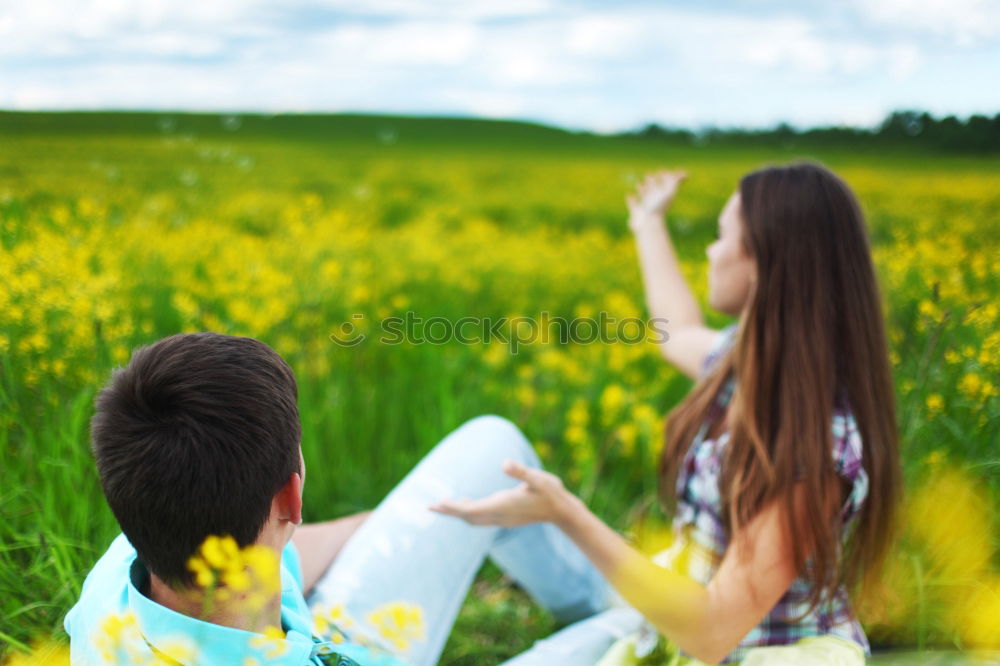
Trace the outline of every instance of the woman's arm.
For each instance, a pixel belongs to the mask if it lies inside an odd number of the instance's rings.
[[[705,587],[680,574],[660,567],[636,550],[581,503],[557,523],[633,607],[640,612],[661,632],[687,653],[706,663],[719,663],[762,620],[784,594],[798,574],[793,565],[790,536],[782,521],[782,507],[776,503],[762,509],[743,530],[735,535],[716,573]],[[736,544],[747,537],[748,552],[742,553]]]
[[[629,225],[635,237],[648,310],[652,319],[667,320],[668,340],[660,344],[660,349],[665,358],[688,376],[695,378],[699,375],[703,361],[716,339],[718,332],[705,327],[701,310],[680,269],[680,264],[664,223],[664,217],[681,183],[687,175],[682,172],[660,172],[648,175],[634,195],[628,197]]]
[[[783,595],[797,575],[793,562],[790,533],[783,520],[781,504],[766,505],[734,538],[709,586],[703,586],[678,573],[660,567],[627,543],[623,538],[594,515],[581,501],[566,490],[558,477],[539,469],[528,468],[516,463],[506,463],[504,470],[524,482],[518,486],[478,500],[452,500],[436,503],[430,509],[462,518],[473,524],[513,526],[551,521],[562,529],[629,603],[684,651],[705,663],[717,663],[733,650],[743,637],[765,617]],[[744,553],[736,546],[745,536],[751,547]]]

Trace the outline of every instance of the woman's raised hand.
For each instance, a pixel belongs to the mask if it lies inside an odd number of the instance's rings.
[[[556,476],[543,470],[529,467],[509,460],[504,463],[503,470],[507,475],[522,481],[518,486],[496,492],[489,496],[478,499],[443,500],[429,506],[430,510],[460,518],[471,524],[509,527],[548,522],[559,523],[568,516],[579,500],[565,489],[561,480]]]
[[[630,228],[634,231],[651,224],[662,224],[662,219],[672,202],[682,182],[686,179],[687,175],[685,171],[671,171],[667,170],[648,174],[638,186],[635,193],[627,195],[626,199],[630,214],[629,223]]]

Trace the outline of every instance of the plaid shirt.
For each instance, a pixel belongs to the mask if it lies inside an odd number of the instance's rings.
[[[673,547],[659,557],[662,562],[671,561],[674,567],[700,583],[707,584],[716,571],[728,544],[727,530],[722,520],[719,482],[723,451],[730,434],[726,432],[715,439],[706,439],[705,435],[712,420],[722,414],[733,393],[735,380],[731,377],[719,392],[709,418],[698,433],[686,455],[678,475],[677,486],[678,506],[673,525],[678,538]],[[753,629],[725,659],[724,663],[739,661],[752,647],[789,644],[809,636],[832,634],[859,643],[870,654],[868,641],[850,606],[846,590],[842,587],[830,598],[826,599],[800,620],[792,621],[808,608],[807,600],[812,588],[807,580],[800,576],[758,626]],[[833,413],[833,458],[837,472],[851,485],[851,491],[842,508],[841,518],[845,537],[868,493],[868,477],[862,466],[862,444],[855,420],[846,400]],[[706,359],[702,369],[703,376],[709,372],[721,356],[729,350],[735,341],[736,328],[735,324],[723,330],[723,337]]]

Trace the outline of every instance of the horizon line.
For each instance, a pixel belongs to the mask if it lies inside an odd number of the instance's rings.
[[[877,131],[888,118],[897,113],[908,113],[925,114],[937,121],[951,116],[964,123],[976,116],[991,118],[1000,117],[1000,109],[991,114],[981,111],[964,114],[950,114],[938,116],[925,109],[913,108],[898,108],[886,112],[881,120],[871,125],[859,125],[846,123],[834,124],[818,124],[805,127],[782,119],[766,125],[730,125],[704,124],[697,127],[669,124],[653,120],[643,121],[629,128],[609,131],[590,128],[566,126],[545,120],[522,117],[505,117],[452,113],[414,112],[398,113],[382,111],[347,110],[310,110],[302,109],[272,110],[239,108],[215,109],[125,107],[97,108],[80,107],[74,108],[36,108],[32,109],[0,107],[0,114],[100,114],[151,114],[238,116],[253,116],[264,118],[283,116],[353,116],[410,119],[439,120],[454,120],[511,123],[531,125],[567,132],[611,136],[634,133],[655,126],[667,131],[688,132],[696,135],[709,132],[774,131],[784,126],[791,128],[798,133],[820,130],[843,129],[866,131]]]

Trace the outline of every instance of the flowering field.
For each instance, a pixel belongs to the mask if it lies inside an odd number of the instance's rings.
[[[320,520],[371,507],[447,432],[477,413],[496,412],[520,424],[546,463],[612,525],[624,531],[659,519],[654,499],[662,416],[690,388],[690,382],[661,361],[651,342],[561,342],[532,333],[532,321],[645,317],[636,253],[625,223],[624,195],[646,169],[683,166],[690,174],[668,223],[689,281],[704,304],[707,247],[720,210],[742,174],[764,164],[808,156],[833,168],[855,189],[867,214],[888,320],[908,496],[904,537],[886,576],[887,589],[860,604],[873,643],[915,646],[1000,646],[1000,535],[996,519],[1000,471],[1000,160],[939,155],[727,149],[573,135],[524,125],[366,118],[284,120],[277,130],[261,119],[148,115],[16,121],[5,119],[0,149],[0,441],[0,650],[15,650],[57,630],[89,568],[118,531],[100,491],[86,443],[94,393],[134,347],[176,332],[208,330],[262,338],[287,359],[299,376],[304,455],[310,470],[306,520]],[[553,628],[552,621],[488,566],[470,595],[442,663],[495,663]],[[480,329],[464,343],[441,334],[462,317],[500,322],[487,343]],[[385,322],[393,316],[412,323],[405,336],[386,336]],[[710,312],[708,322],[721,327],[729,320]]]

